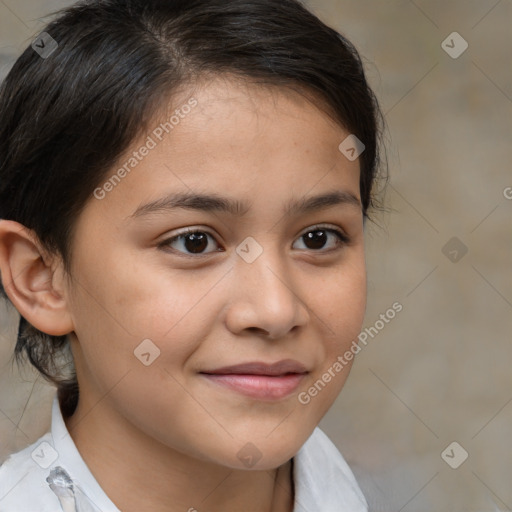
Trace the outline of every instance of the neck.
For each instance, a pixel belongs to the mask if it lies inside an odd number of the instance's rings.
[[[142,510],[149,512],[237,512],[241,510],[248,512],[293,512],[293,460],[291,459],[278,468],[270,470],[238,470],[193,457],[166,446],[137,429],[123,418],[117,417],[102,401],[93,408],[85,408],[80,399],[77,408],[73,415],[65,419],[66,426],[79,452],[95,478],[114,504],[124,512],[138,512]]]

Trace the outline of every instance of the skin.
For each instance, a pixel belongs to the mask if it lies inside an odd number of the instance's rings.
[[[288,217],[282,214],[287,201],[340,190],[359,198],[359,160],[349,161],[337,148],[349,133],[313,103],[291,90],[245,84],[230,78],[217,79],[189,90],[155,121],[154,127],[193,95],[199,103],[102,201],[92,197],[78,219],[73,243],[71,276],[65,273],[59,256],[46,254],[33,233],[14,221],[0,221],[0,268],[5,289],[16,308],[38,329],[53,335],[69,334],[80,388],[78,408],[65,422],[79,452],[106,493],[122,512],[146,511],[277,512],[293,510],[292,459],[337,397],[351,369],[348,364],[307,406],[299,403],[297,396],[318,380],[349,347],[360,331],[366,306],[366,276],[361,206],[347,202]],[[257,400],[209,381],[198,372],[249,361],[273,362],[289,358],[302,362],[309,371],[293,394],[278,400]],[[131,217],[139,206],[176,192],[217,193],[251,205],[242,217],[221,211],[207,212],[184,208]],[[317,225],[343,231],[351,239],[345,245],[329,230],[315,250],[302,236]],[[158,246],[189,227],[210,235],[199,255],[184,238]],[[246,263],[235,250],[247,236],[253,237],[264,251],[254,262]],[[133,353],[143,339],[151,339],[161,354],[147,367]],[[257,463],[248,469],[236,454],[249,442],[262,454]],[[144,135],[126,152],[128,156],[145,142]]]

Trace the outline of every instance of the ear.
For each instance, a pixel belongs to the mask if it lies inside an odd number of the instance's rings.
[[[18,222],[7,220],[0,220],[0,272],[4,290],[15,307],[24,318],[37,329],[47,334],[56,336],[70,333],[74,327],[68,307],[63,268],[61,260],[54,257],[49,257],[43,249],[36,235],[30,230]]]

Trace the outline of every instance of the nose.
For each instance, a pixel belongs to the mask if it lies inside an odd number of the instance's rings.
[[[302,296],[305,291],[305,287],[298,287],[287,264],[283,260],[284,256],[273,256],[269,250],[265,250],[253,263],[248,263],[240,258],[236,262],[231,276],[232,284],[230,299],[225,321],[229,330],[236,334],[241,334],[244,330],[262,333],[270,339],[277,339],[285,336],[292,330],[306,325],[310,318],[310,314]]]

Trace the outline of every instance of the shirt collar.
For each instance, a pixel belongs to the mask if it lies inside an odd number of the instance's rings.
[[[97,509],[102,512],[121,512],[109,498],[95,479],[79,452],[75,444],[68,431],[61,412],[57,395],[55,394],[52,405],[52,415],[51,432],[55,449],[59,455],[58,464],[64,468],[69,474],[73,482]]]
[[[335,446],[318,426],[293,458],[293,473],[295,496],[293,512],[338,512],[343,509],[353,512],[367,512],[367,504],[351,470]],[[77,487],[100,512],[120,512],[103,490],[92,474],[79,452],[66,427],[60,408],[57,395],[55,394],[52,405],[51,433],[55,449],[59,455],[58,464],[64,467]]]

